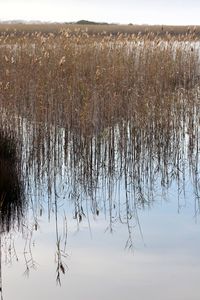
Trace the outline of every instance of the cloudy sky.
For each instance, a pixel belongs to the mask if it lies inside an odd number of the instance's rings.
[[[89,20],[122,23],[155,24],[175,24],[200,25],[200,19],[199,15],[200,11],[200,0],[120,0],[41,0],[0,0],[0,20],[11,20],[15,19],[32,20],[68,22],[71,21],[77,21],[81,19],[87,19]]]

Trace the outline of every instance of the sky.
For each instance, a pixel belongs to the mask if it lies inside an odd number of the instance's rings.
[[[52,0],[0,0],[0,21],[11,20],[24,20],[29,21],[34,20],[55,22],[66,22],[77,21],[83,19],[101,22],[117,23],[124,24],[132,23],[135,24],[158,24],[181,25],[200,25],[200,20],[199,16],[200,10],[200,0],[122,0]]]

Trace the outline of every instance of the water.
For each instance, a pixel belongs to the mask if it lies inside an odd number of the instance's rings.
[[[78,152],[74,153],[74,143],[70,144],[67,162],[64,158],[64,146],[65,134],[62,128],[57,131],[51,127],[51,141],[56,131],[59,143],[50,146],[59,153],[59,160],[51,161],[46,170],[40,168],[39,162],[44,166],[41,156],[37,156],[36,165],[30,164],[28,170],[22,164],[26,177],[24,188],[29,197],[29,204],[24,200],[15,206],[26,211],[17,228],[15,219],[7,219],[7,223],[15,224],[14,229],[2,235],[2,282],[4,299],[67,299],[123,299],[167,299],[198,299],[200,264],[199,252],[200,248],[199,207],[199,176],[198,151],[190,152],[189,142],[191,137],[182,133],[175,142],[177,153],[171,150],[168,155],[160,157],[164,165],[155,160],[147,159],[145,153],[150,151],[154,141],[143,146],[144,132],[138,131],[140,146],[145,150],[134,170],[131,160],[132,152],[122,159],[117,150],[120,136],[117,128],[113,131],[115,160],[106,160],[105,152],[111,140],[106,138],[102,143],[97,162],[93,157],[91,167],[88,171],[87,154],[91,158],[96,152],[94,140],[82,163]],[[28,140],[33,138],[30,132],[36,128],[24,120],[20,122],[20,128],[23,132],[23,160],[27,160],[31,152],[24,152],[31,144]],[[130,148],[129,128],[126,143]],[[159,146],[157,150],[164,154],[163,148]],[[121,171],[126,163],[125,173]],[[51,171],[54,175],[49,182]],[[41,179],[41,169],[45,175]],[[197,142],[194,137],[193,145]],[[133,176],[137,170],[137,177]],[[189,130],[183,126],[184,130]]]
[[[55,222],[46,222],[45,218],[40,220],[38,231],[33,234],[31,245],[32,257],[34,264],[34,268],[30,267],[30,272],[27,279],[27,269],[23,252],[24,241],[20,239],[15,239],[16,254],[19,261],[12,257],[12,263],[3,267],[3,287],[5,299],[53,299],[67,299],[107,299],[113,298],[138,299],[198,299],[198,293],[199,287],[198,280],[200,273],[200,260],[199,256],[200,244],[199,235],[200,231],[199,224],[195,222],[193,205],[190,197],[185,200],[184,206],[177,214],[177,204],[172,193],[168,203],[161,200],[156,203],[152,209],[139,211],[138,215],[143,235],[143,241],[137,227],[133,229],[134,243],[133,253],[124,249],[128,233],[126,227],[121,224],[114,224],[113,234],[106,230],[108,223],[102,216],[95,220],[91,219],[91,233],[88,227],[87,220],[83,221],[78,230],[70,212],[67,214],[68,224],[68,234],[66,250],[67,257],[62,257],[63,263],[67,267],[65,275],[61,274],[61,287],[56,284],[57,270],[57,264],[55,260],[56,250]],[[62,232],[63,225],[58,227]],[[28,260],[31,254],[27,253]]]

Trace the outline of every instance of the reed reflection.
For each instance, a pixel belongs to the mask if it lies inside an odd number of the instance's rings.
[[[103,213],[108,221],[108,230],[112,232],[116,224],[120,223],[127,228],[127,241],[125,245],[126,249],[134,249],[134,230],[137,225],[142,233],[138,216],[138,209],[149,207],[156,201],[159,192],[164,198],[171,186],[175,184],[177,191],[177,195],[184,194],[186,182],[190,181],[193,193],[195,215],[199,210],[200,182],[199,175],[199,100],[198,90],[179,91],[180,95],[173,95],[169,102],[168,96],[158,102],[154,102],[148,109],[142,111],[140,107],[130,107],[126,117],[118,118],[109,124],[99,123],[94,126],[92,131],[87,132],[88,122],[93,121],[88,119],[85,126],[77,127],[77,119],[74,123],[65,118],[50,122],[37,122],[6,111],[6,117],[3,121],[2,127],[7,128],[7,136],[2,134],[1,153],[2,161],[6,167],[5,170],[1,167],[2,180],[1,184],[2,204],[2,214],[1,218],[2,228],[8,231],[12,223],[19,222],[23,214],[26,202],[31,213],[26,221],[27,232],[26,237],[25,255],[26,273],[36,266],[32,255],[31,244],[33,233],[39,229],[39,219],[43,218],[44,211],[48,210],[48,219],[55,217],[55,223],[57,274],[57,282],[61,284],[61,274],[67,270],[66,258],[67,254],[66,246],[67,228],[63,237],[60,225],[60,207],[66,211],[70,211],[77,223],[77,229],[81,226],[81,222],[86,219],[90,228],[89,218],[91,214],[96,218]],[[22,157],[21,162],[17,161],[17,155],[13,138],[8,135],[9,130],[14,131],[20,141]],[[19,173],[26,179],[23,185]],[[179,208],[178,196],[176,204]],[[13,200],[4,202],[6,198]]]
[[[15,139],[13,132],[8,132],[1,130],[0,133],[0,285],[1,299],[3,299],[2,288],[2,247],[6,247],[4,243],[2,243],[2,239],[8,234],[10,230],[14,229],[18,229],[21,227],[26,205],[23,184],[20,167],[21,167],[21,163],[19,150],[19,146]],[[11,246],[7,250],[11,252]]]
[[[95,125],[93,115],[87,117],[84,124],[78,124],[76,119],[60,118],[60,110],[55,110],[54,119],[50,121],[39,122],[11,114],[7,111],[7,119],[11,128],[15,128],[16,134],[22,141],[22,149],[23,161],[21,165],[21,172],[25,178],[25,193],[31,207],[35,221],[40,214],[43,208],[47,203],[49,219],[57,201],[64,202],[66,198],[74,207],[74,216],[79,224],[87,214],[88,208],[85,207],[89,203],[89,211],[96,217],[102,212],[106,213],[110,219],[110,229],[112,230],[113,219],[127,223],[134,215],[137,207],[150,207],[156,197],[156,192],[165,194],[172,184],[176,184],[178,193],[184,193],[186,181],[190,180],[193,187],[196,210],[198,212],[199,190],[199,95],[198,88],[189,90],[177,90],[176,95],[167,95],[162,98],[150,99],[151,105],[141,99],[140,107],[134,103],[130,103],[126,116],[122,115],[120,111],[118,116],[107,122],[98,122],[99,118],[97,111]],[[16,190],[16,196],[22,192],[13,185]],[[8,125],[4,119],[4,127]],[[7,183],[9,188],[11,178]],[[148,109],[144,108],[148,105]]]
[[[14,137],[13,133],[8,133],[0,130],[0,223],[1,233],[8,232],[17,225],[18,229],[21,224],[25,209],[25,198],[21,173],[20,167],[21,167],[20,157],[20,153],[18,151],[18,145]]]

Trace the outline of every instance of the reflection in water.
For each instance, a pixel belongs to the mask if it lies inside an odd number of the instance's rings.
[[[2,235],[9,232],[12,229],[19,228],[22,223],[25,207],[25,199],[23,186],[23,182],[21,177],[20,164],[20,155],[17,150],[18,149],[18,145],[12,133],[0,131],[0,285],[1,299],[3,299],[2,290]]]
[[[79,131],[58,126],[47,123],[33,123],[25,119],[10,116],[9,126],[16,131],[16,135],[22,142],[22,157],[20,161],[15,150],[19,148],[12,137],[6,137],[2,134],[1,158],[6,169],[1,168],[2,179],[1,184],[1,194],[5,196],[2,203],[1,226],[5,232],[19,223],[20,219],[23,215],[25,199],[23,192],[23,187],[20,173],[25,178],[24,183],[25,194],[29,204],[29,216],[23,226],[23,234],[25,238],[24,258],[25,262],[25,274],[29,274],[31,269],[36,268],[36,263],[32,254],[33,234],[39,227],[47,206],[49,219],[55,216],[56,254],[56,281],[60,283],[62,274],[66,273],[67,266],[66,233],[66,218],[64,226],[65,231],[63,240],[62,228],[60,224],[60,213],[63,209],[70,210],[77,222],[77,228],[83,220],[88,219],[89,228],[91,212],[94,218],[104,213],[108,221],[108,230],[113,231],[118,222],[127,227],[127,236],[126,249],[133,249],[134,245],[133,235],[135,226],[140,225],[137,215],[138,208],[151,207],[158,194],[162,193],[163,197],[175,181],[177,185],[178,195],[184,194],[185,183],[190,178],[193,186],[195,209],[196,214],[199,208],[199,143],[199,118],[198,101],[185,99],[181,104],[174,101],[173,106],[154,113],[148,114],[141,119],[136,114],[129,120],[122,120],[96,134],[88,136]],[[4,119],[5,130],[7,124]]]
[[[5,132],[0,132],[0,222],[1,234],[7,232],[17,224],[18,228],[21,223],[25,206],[25,197],[23,188],[23,184],[21,176],[20,165],[20,158],[17,149],[18,146],[13,136],[8,134]]]
[[[176,181],[179,192],[184,192],[185,180],[191,179],[194,190],[194,199],[199,200],[199,97],[190,92],[185,99],[179,100],[175,98],[167,103],[168,99],[163,99],[163,104],[159,103],[144,111],[134,110],[127,116],[107,127],[96,130],[89,135],[76,126],[72,127],[64,123],[65,119],[58,119],[59,124],[39,123],[30,123],[24,120],[23,127],[28,128],[28,132],[24,134],[24,143],[26,147],[26,157],[28,164],[26,171],[26,178],[35,185],[38,198],[37,207],[42,207],[42,200],[48,193],[48,203],[49,215],[55,202],[65,197],[70,198],[74,206],[74,215],[78,224],[87,214],[87,208],[96,216],[103,210],[108,214],[110,221],[110,230],[112,230],[112,225],[116,218],[122,222],[129,223],[130,219],[134,216],[136,207],[151,206],[157,189],[165,194],[172,184]],[[33,184],[29,182],[28,189],[33,188]],[[33,192],[29,190],[28,195]],[[89,208],[85,207],[89,204]]]
[[[170,100],[163,98],[163,102],[156,103],[147,109],[141,111],[141,107],[128,112],[127,116],[107,127],[95,128],[92,133],[86,134],[84,129],[66,123],[65,118],[57,120],[57,124],[50,122],[33,122],[28,119],[6,111],[2,126],[9,132],[8,128],[12,128],[21,142],[22,160],[17,165],[13,164],[12,173],[7,168],[8,176],[8,188],[11,184],[11,180],[15,179],[15,183],[11,186],[16,190],[15,197],[12,192],[12,205],[6,204],[5,209],[8,216],[12,216],[13,221],[22,214],[24,199],[21,182],[17,174],[25,178],[24,183],[26,198],[29,204],[29,217],[23,227],[23,232],[26,227],[25,261],[27,274],[36,266],[31,249],[33,232],[38,230],[40,220],[47,209],[49,219],[55,217],[56,252],[57,270],[57,282],[60,283],[61,275],[65,273],[67,266],[65,262],[66,255],[67,218],[65,217],[64,226],[64,240],[59,230],[60,212],[62,208],[70,210],[79,227],[81,222],[86,218],[90,229],[90,215],[96,218],[103,213],[108,221],[108,229],[111,233],[117,223],[125,225],[127,229],[127,241],[125,247],[132,250],[134,246],[133,234],[135,226],[139,226],[142,235],[137,212],[139,208],[151,207],[159,194],[167,200],[167,194],[171,187],[175,184],[177,188],[177,207],[180,208],[179,197],[185,193],[185,185],[190,179],[193,189],[194,211],[197,216],[199,209],[200,186],[199,175],[199,89],[180,93],[179,98],[175,97]],[[11,146],[10,159],[15,160],[15,152]]]

